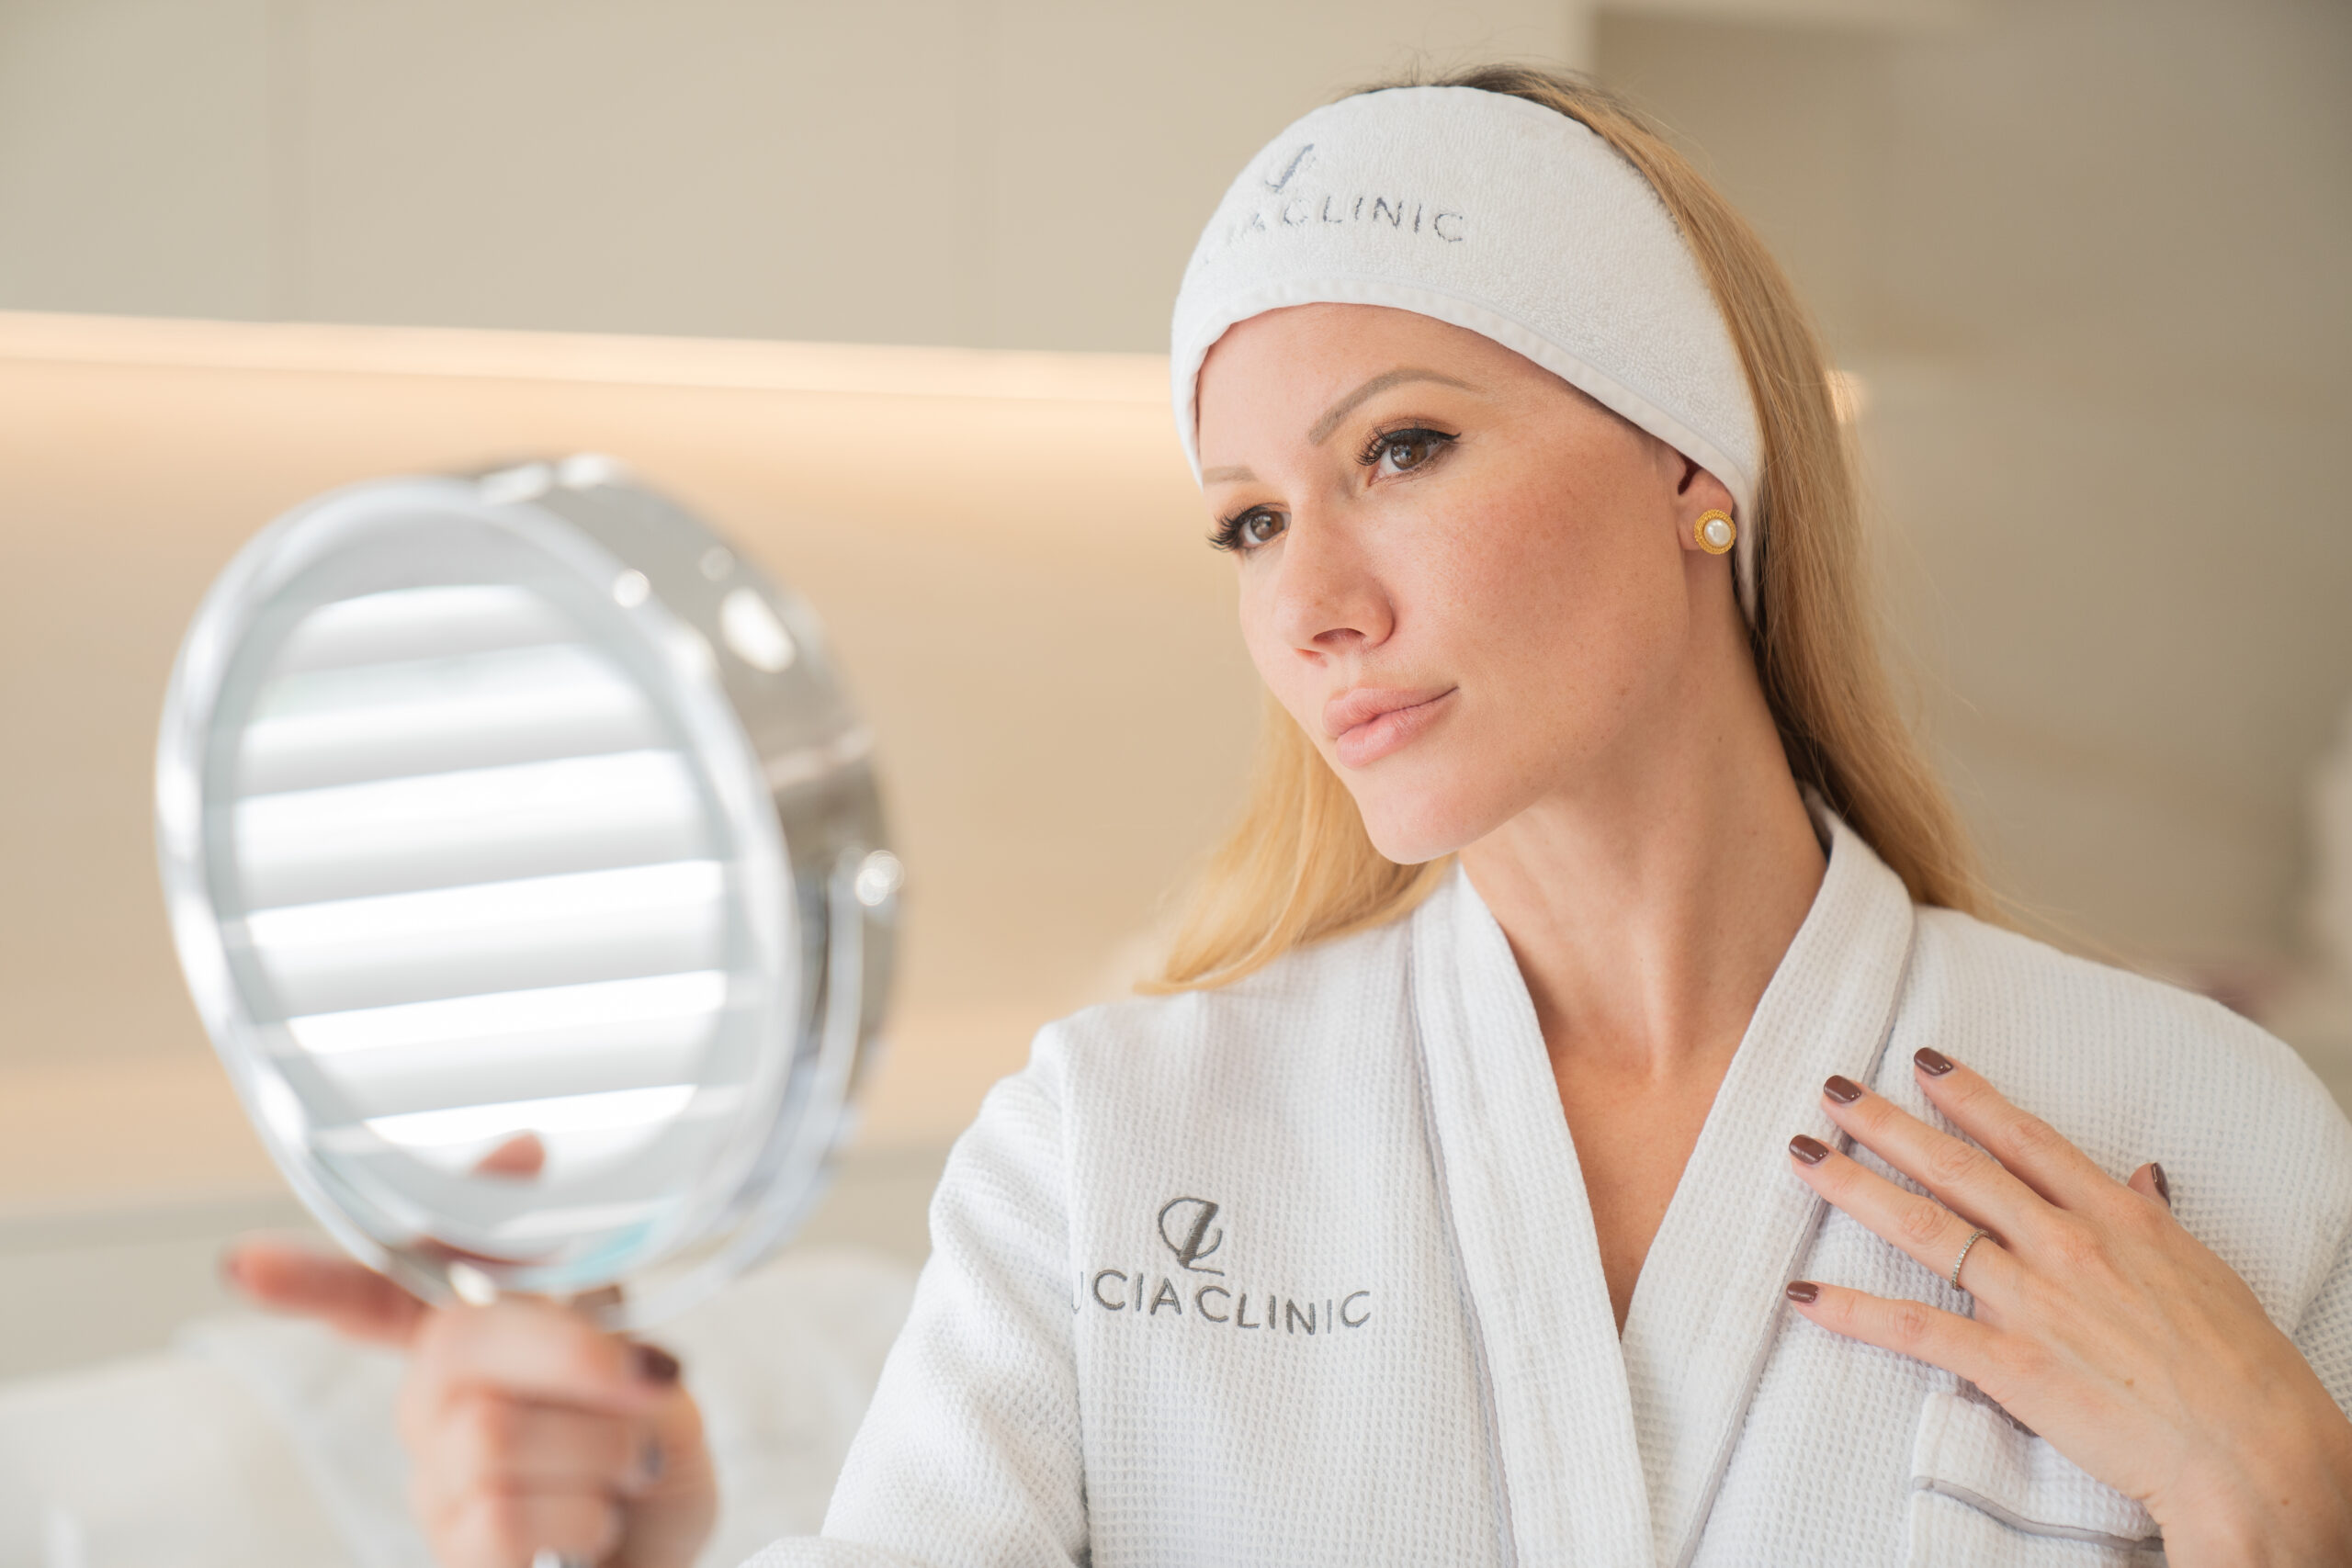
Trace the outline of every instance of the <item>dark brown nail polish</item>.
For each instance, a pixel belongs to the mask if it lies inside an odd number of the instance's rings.
[[[2160,1163],[2151,1162],[2149,1168],[2152,1181],[2159,1195],[2169,1208],[2172,1203],[2172,1197],[2167,1178]]]
[[[1839,1104],[1849,1105],[1858,1101],[1862,1096],[1864,1091],[1860,1087],[1841,1075],[1832,1075],[1824,1085],[1826,1094]]]
[[[1915,1053],[1915,1063],[1923,1071],[1933,1077],[1941,1077],[1952,1071],[1954,1064],[1941,1054],[1931,1048],[1923,1048]]]
[[[1788,1146],[1792,1155],[1808,1167],[1817,1165],[1831,1152],[1826,1145],[1809,1135],[1799,1134],[1792,1139]]]
[[[642,1382],[658,1386],[664,1386],[674,1383],[680,1375],[681,1364],[675,1356],[657,1346],[647,1344],[636,1344],[631,1347],[637,1377]]]
[[[1795,1280],[1788,1283],[1785,1288],[1785,1295],[1790,1301],[1802,1304],[1811,1304],[1818,1299],[1819,1286],[1814,1282],[1804,1280]]]

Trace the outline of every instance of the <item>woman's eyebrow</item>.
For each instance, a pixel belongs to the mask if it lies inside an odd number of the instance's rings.
[[[1226,466],[1207,468],[1202,471],[1201,481],[1204,486],[1230,482],[1255,482],[1256,475],[1246,466]]]
[[[1356,408],[1368,400],[1391,388],[1414,381],[1430,381],[1474,392],[1476,389],[1454,378],[1430,369],[1405,367],[1376,375],[1331,405],[1306,434],[1309,446],[1320,446]]]

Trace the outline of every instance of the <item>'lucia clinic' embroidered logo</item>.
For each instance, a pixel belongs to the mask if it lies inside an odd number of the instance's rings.
[[[1155,1278],[1145,1269],[1102,1268],[1080,1272],[1079,1311],[1089,1297],[1101,1310],[1157,1320],[1164,1311],[1173,1318],[1243,1329],[1269,1329],[1309,1337],[1363,1326],[1371,1317],[1371,1291],[1362,1289],[1317,1300],[1211,1282],[1180,1282],[1164,1273]],[[1215,1224],[1223,1210],[1216,1201],[1185,1195],[1167,1201],[1157,1213],[1155,1228],[1182,1271],[1224,1279],[1227,1270],[1204,1263],[1223,1247],[1227,1233]]]
[[[1224,243],[1227,247],[1251,235],[1320,229],[1329,226],[1386,231],[1401,236],[1422,235],[1448,243],[1460,243],[1469,237],[1467,214],[1442,202],[1395,191],[1317,189],[1307,177],[1318,164],[1317,143],[1307,142],[1290,152],[1274,152],[1260,172],[1256,184],[1272,198],[1235,215],[1225,232]]]

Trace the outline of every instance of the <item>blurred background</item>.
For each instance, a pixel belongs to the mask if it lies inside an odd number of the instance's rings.
[[[2352,945],[2352,538],[2340,470],[2352,432],[2352,8],[2331,0],[0,0],[0,1377],[54,1372],[164,1344],[177,1324],[224,1303],[211,1259],[238,1229],[300,1219],[240,1115],[184,995],[154,884],[150,799],[154,728],[173,650],[207,583],[253,530],[306,496],[358,479],[588,448],[613,454],[704,514],[815,604],[874,723],[910,890],[895,1048],[816,1236],[922,1256],[922,1204],[946,1145],[1041,1021],[1123,988],[1148,959],[1170,893],[1237,803],[1257,709],[1228,587],[1169,425],[1161,349],[1175,284],[1198,229],[1240,162],[1289,118],[1340,91],[1399,73],[1508,57],[1588,69],[1660,118],[1778,249],[1849,373],[1900,660],[1917,714],[2021,922],[2076,947],[2206,987],[2288,1035],[2335,1082],[2352,1034],[2330,953]]]

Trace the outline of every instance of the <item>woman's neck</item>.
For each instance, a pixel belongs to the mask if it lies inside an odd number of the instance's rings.
[[[1460,854],[1466,872],[1511,944],[1553,1056],[1602,1057],[1637,1077],[1665,1077],[1729,1055],[1812,904],[1826,861],[1759,693],[1752,689],[1685,712],[1665,735],[1645,736],[1637,755],[1541,801]]]

